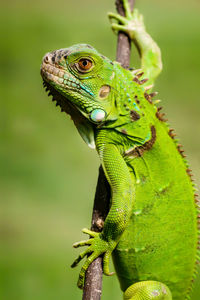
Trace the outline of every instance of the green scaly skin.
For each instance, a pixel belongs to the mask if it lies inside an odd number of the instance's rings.
[[[163,117],[152,98],[155,94],[147,93],[149,83],[153,83],[162,68],[160,50],[150,36],[146,33],[142,18],[136,10],[131,14],[127,0],[123,0],[127,16],[125,17],[110,13],[108,18],[118,20],[121,24],[112,23],[112,28],[116,31],[121,30],[126,32],[137,46],[141,55],[141,67],[144,74],[139,71],[131,71],[123,69],[117,62],[113,62],[100,54],[89,45],[81,44],[51,52],[44,57],[41,69],[41,74],[44,80],[44,84],[64,111],[70,114],[81,136],[89,146],[97,149],[106,176],[111,188],[111,206],[101,234],[83,228],[83,232],[90,235],[90,239],[76,243],[73,247],[88,246],[86,250],[81,253],[71,266],[74,267],[86,256],[85,262],[82,267],[78,282],[78,287],[83,288],[84,284],[85,273],[92,260],[103,254],[103,270],[105,275],[111,275],[109,268],[109,260],[112,255],[117,275],[126,300],[172,299],[176,300],[189,299],[189,294],[196,269],[198,236],[197,221],[197,210],[194,199],[194,188],[189,175],[188,167],[182,155],[182,151],[173,138],[173,133],[163,121]],[[148,75],[149,81],[144,80]]]

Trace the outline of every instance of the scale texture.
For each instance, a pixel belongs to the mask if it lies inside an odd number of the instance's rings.
[[[75,267],[85,256],[85,261],[80,272],[78,287],[83,288],[86,270],[92,261],[100,255],[103,255],[103,270],[105,275],[112,275],[109,271],[109,260],[112,255],[116,271],[125,299],[145,300],[172,299],[176,300],[189,299],[192,285],[196,272],[198,257],[198,202],[195,198],[195,189],[182,147],[175,138],[175,134],[166,121],[160,107],[157,107],[158,100],[153,100],[157,93],[151,91],[155,80],[162,68],[160,50],[145,29],[142,17],[136,9],[132,15],[127,0],[123,0],[126,13],[125,18],[113,13],[109,14],[113,31],[125,31],[137,46],[141,57],[141,70],[124,70],[119,63],[111,61],[89,45],[81,44],[47,53],[42,61],[41,72],[46,89],[63,111],[70,114],[80,134],[86,143],[92,148],[96,148],[106,176],[111,188],[111,206],[101,234],[83,228],[83,232],[90,235],[90,239],[73,244],[75,248],[83,246],[88,246],[78,257],[71,266]]]

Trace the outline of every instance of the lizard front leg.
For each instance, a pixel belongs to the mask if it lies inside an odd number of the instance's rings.
[[[111,26],[114,32],[122,31],[127,33],[136,46],[139,52],[141,59],[141,68],[145,74],[144,74],[149,80],[148,85],[153,83],[161,71],[162,70],[162,66],[161,53],[159,47],[151,37],[146,31],[145,26],[143,20],[143,16],[139,13],[137,9],[134,9],[133,13],[131,12],[128,0],[123,0],[124,7],[125,11],[125,17],[118,14],[112,13],[108,14],[110,20],[112,24]],[[119,22],[119,24],[113,22],[113,19]]]
[[[110,210],[106,219],[102,233],[98,233],[85,229],[82,232],[87,233],[92,237],[91,239],[74,244],[74,247],[89,246],[84,252],[82,252],[72,265],[74,268],[79,262],[79,261],[87,255],[89,255],[86,260],[82,268],[79,276],[78,285],[81,289],[84,286],[85,272],[92,261],[99,256],[103,254],[103,271],[105,275],[113,275],[109,271],[109,260],[112,253],[118,242],[121,235],[126,227],[131,214],[133,205],[134,189],[131,177],[128,168],[117,147],[113,144],[107,143],[103,143],[99,148],[99,154],[107,179],[110,184],[112,197]]]

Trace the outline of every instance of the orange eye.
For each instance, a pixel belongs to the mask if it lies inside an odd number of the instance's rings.
[[[86,71],[90,70],[93,64],[91,60],[83,58],[84,59],[80,59],[78,63],[78,69],[83,72]]]

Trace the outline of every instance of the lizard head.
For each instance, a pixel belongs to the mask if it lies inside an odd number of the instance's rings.
[[[41,67],[41,75],[44,81],[44,84],[53,96],[53,100],[56,100],[63,110],[70,114],[83,139],[91,146],[93,145],[93,138],[88,136],[92,134],[91,131],[95,126],[99,126],[108,120],[114,120],[116,117],[116,109],[114,103],[114,92],[113,83],[115,75],[114,68],[112,61],[98,53],[94,48],[89,45],[83,44],[78,44],[66,49],[62,49],[47,53],[43,59]]]
[[[88,119],[92,122],[97,123],[104,121],[111,114],[112,106],[112,82],[114,74],[114,66],[112,61],[98,53],[93,47],[83,44],[78,44],[69,48],[57,50],[46,54],[43,59],[41,70],[41,74],[45,82],[47,82],[53,88],[60,93]]]

